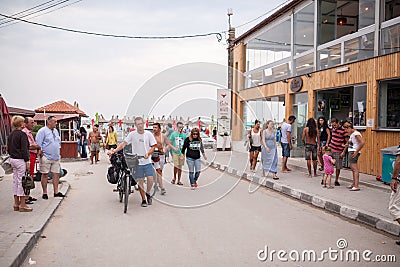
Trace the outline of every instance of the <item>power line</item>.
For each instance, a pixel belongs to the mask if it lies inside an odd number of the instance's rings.
[[[19,18],[24,18],[31,15],[44,11],[59,5],[69,1],[71,0],[61,0],[63,1],[59,1],[59,2],[49,6],[43,8],[39,10],[34,11],[28,14],[23,15],[18,17]],[[3,22],[0,23],[0,25],[3,25],[8,23],[12,21],[14,21],[10,19],[10,20]],[[15,24],[14,22],[13,24]],[[8,26],[7,24],[6,26]]]
[[[55,26],[39,23],[26,20],[6,15],[0,13],[0,16],[11,19],[27,23],[48,28],[60,30],[70,32],[91,35],[106,37],[120,38],[135,39],[179,39],[190,38],[203,37],[215,35],[219,43],[222,39],[222,36],[220,32],[213,32],[201,34],[184,35],[178,36],[140,36],[120,35],[100,33],[99,33],[84,31],[71,29]]]
[[[53,2],[56,0],[51,0],[33,7],[19,12],[17,13],[12,14],[11,16],[15,16],[26,12],[34,9],[38,7],[42,6],[51,2]],[[7,19],[5,18],[1,18],[0,21],[3,20]]]
[[[41,14],[39,14],[35,16],[30,17],[29,19],[35,18],[40,16],[48,14],[58,10],[66,7],[77,3],[82,1],[84,0],[78,0],[74,2],[73,2],[57,8]],[[1,28],[7,27],[21,22],[22,21],[14,21],[12,24],[11,21],[12,20],[8,21],[9,22],[10,22],[9,24],[1,26],[0,27]]]
[[[293,0],[288,0],[283,3],[279,5],[265,13],[249,21],[239,25],[233,28],[237,28],[235,29],[242,27],[251,23],[273,12],[274,12],[281,7],[287,4],[287,3],[292,1]]]

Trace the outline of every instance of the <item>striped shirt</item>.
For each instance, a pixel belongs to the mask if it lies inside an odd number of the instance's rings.
[[[348,135],[347,133],[341,125],[340,127],[336,129],[332,129],[331,134],[331,138],[329,146],[332,150],[332,152],[339,152],[341,153],[344,149],[343,145],[346,143],[346,139]]]

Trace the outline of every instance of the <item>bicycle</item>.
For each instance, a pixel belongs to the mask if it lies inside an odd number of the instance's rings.
[[[127,211],[129,196],[132,192],[133,194],[132,185],[136,186],[137,184],[133,177],[136,172],[137,168],[139,164],[139,159],[144,157],[130,154],[115,154],[111,156],[117,158],[111,159],[119,170],[118,175],[117,188],[113,191],[119,193],[119,200],[120,202],[124,201],[124,213],[128,212]],[[131,171],[132,168],[132,173]]]

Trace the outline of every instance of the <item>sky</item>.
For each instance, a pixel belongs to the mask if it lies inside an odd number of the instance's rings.
[[[109,120],[112,115],[139,116],[150,113],[155,116],[170,115],[178,115],[186,117],[209,116],[216,114],[216,103],[217,89],[226,87],[226,83],[218,84],[196,80],[171,88],[164,86],[160,74],[186,76],[186,67],[195,65],[202,62],[212,65],[227,66],[226,35],[222,33],[222,41],[218,42],[216,37],[212,36],[189,39],[163,40],[143,40],[92,36],[51,29],[22,22],[11,25],[0,16],[0,92],[9,106],[30,109],[35,109],[59,100],[64,100],[72,104],[77,100],[80,108],[91,117],[97,112]],[[81,1],[71,0],[45,11],[26,17],[29,21],[76,30],[119,35],[142,36],[175,36],[227,31],[228,27],[227,9],[232,7],[233,13],[231,20],[233,28],[252,20],[275,8],[288,0],[253,0],[249,1],[237,0],[172,1],[86,0]],[[0,14],[11,15],[49,1],[49,0],[0,0]],[[139,103],[154,101],[154,97],[148,97],[152,94],[160,94],[164,97],[156,97],[157,103],[151,111],[143,110],[142,114],[131,108]],[[257,20],[235,30],[237,37],[268,16],[264,16]],[[157,78],[160,89],[156,90],[148,86]],[[202,67],[205,76],[214,68]],[[72,5],[44,14],[66,4]],[[46,5],[62,2],[57,0]],[[222,77],[225,73],[218,73]]]

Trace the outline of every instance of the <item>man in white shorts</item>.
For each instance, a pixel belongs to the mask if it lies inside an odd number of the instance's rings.
[[[389,206],[389,211],[395,221],[397,221],[400,225],[400,191],[398,187],[398,185],[400,181],[400,144],[399,146],[396,155],[396,159],[393,170],[392,177],[391,188],[393,192],[392,193],[390,197]],[[396,245],[400,245],[400,241],[396,241]]]
[[[41,175],[41,183],[43,191],[42,199],[48,199],[47,188],[48,179],[48,175],[51,171],[54,191],[54,197],[64,197],[65,195],[61,193],[58,189],[60,173],[60,148],[61,140],[58,132],[56,128],[57,122],[55,116],[50,116],[47,120],[47,126],[41,128],[38,132],[36,136],[36,142],[41,148],[38,153],[39,157],[40,169]]]

